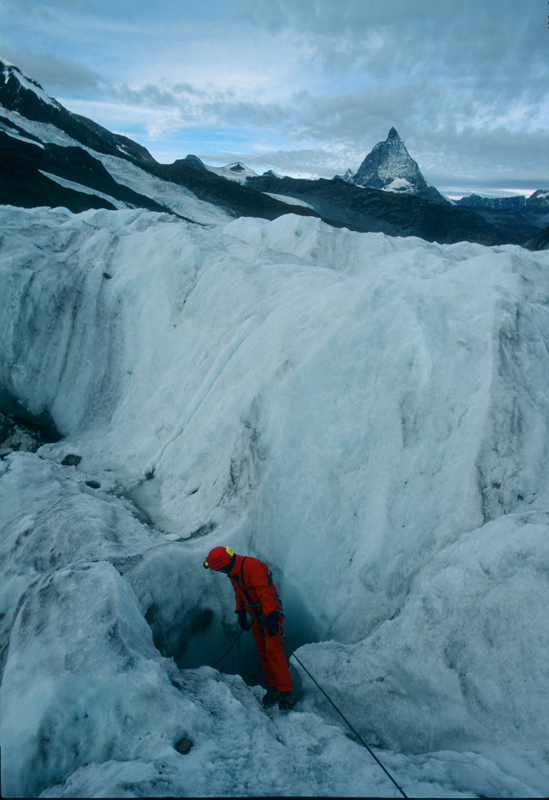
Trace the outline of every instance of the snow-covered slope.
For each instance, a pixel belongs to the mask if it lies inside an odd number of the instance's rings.
[[[0,60],[0,203],[28,207],[66,207],[75,212],[91,208],[121,209],[126,208],[143,208],[154,211],[165,211],[200,224],[223,224],[240,215],[274,218],[290,210],[285,203],[266,197],[244,185],[246,176],[256,174],[236,163],[219,172],[234,179],[229,183],[205,168],[200,159],[191,155],[167,165],[158,164],[146,149],[128,138],[111,132],[89,119],[72,113],[46,94],[37,82],[26,76],[17,67]],[[308,209],[302,213],[315,214]]]
[[[58,111],[62,109],[61,105],[47,94],[39,84],[20,70],[14,65],[4,60],[0,62],[0,68],[2,71],[2,79],[5,86],[9,87],[14,97],[21,103],[25,102],[24,98],[31,96],[36,98],[36,107],[43,105],[49,106]]]
[[[305,675],[296,711],[286,718],[257,710],[259,690],[252,643],[244,635],[220,668],[245,675],[247,681],[209,669],[238,635],[231,591],[224,578],[206,573],[200,565],[209,548],[220,543],[268,561],[284,602],[289,651],[301,645],[297,653],[369,743],[391,749],[379,753],[410,796],[542,796],[547,793],[549,551],[548,426],[549,414],[549,253],[463,243],[446,246],[331,228],[317,219],[288,215],[271,222],[244,218],[208,230],[170,216],[137,210],[89,211],[76,216],[61,210],[1,209],[1,402],[42,421],[50,418],[64,438],[33,453],[13,453],[0,464],[2,687],[3,793],[54,796],[357,794],[394,796],[394,790],[365,750],[345,736],[341,723]],[[196,745],[183,757],[172,746],[183,735]],[[82,457],[76,467],[61,464],[69,453]]]
[[[102,192],[100,188],[94,187],[42,170],[50,179],[61,185],[85,194],[90,194],[107,199],[116,208],[130,208],[142,205],[141,201],[151,200],[160,207],[202,224],[216,224],[228,222],[233,216],[211,203],[200,200],[194,193],[182,186],[155,176],[127,158],[98,151],[83,145],[52,123],[28,119],[17,112],[0,107],[0,121],[3,120],[3,129],[9,136],[24,140],[33,146],[43,148],[48,144],[68,149],[69,154],[66,159],[73,157],[73,148],[84,151],[104,167],[106,176],[110,176],[113,182],[111,192]],[[121,185],[136,194],[125,200],[114,196]],[[21,136],[21,130],[27,134],[26,138]],[[68,170],[67,175],[73,174]]]

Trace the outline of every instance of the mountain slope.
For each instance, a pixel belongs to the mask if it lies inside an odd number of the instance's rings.
[[[525,243],[524,247],[533,251],[538,250],[544,250],[549,249],[549,226],[541,230],[529,240]]]
[[[502,244],[506,239],[496,228],[486,222],[476,213],[449,205],[436,204],[414,196],[358,187],[339,179],[327,179],[312,180],[285,178],[281,179],[263,176],[248,179],[247,184],[260,191],[287,195],[311,205],[319,214],[337,224],[362,232],[384,232],[394,236],[418,236],[428,241],[451,243],[459,241],[474,241],[489,245]]]
[[[23,74],[16,66],[0,60],[0,103],[5,108],[16,112],[26,119],[53,125],[84,146],[102,153],[132,158],[139,161],[154,163],[154,158],[145,148],[128,138],[111,132],[85,117],[70,112],[54,99],[48,96],[41,86],[31,78]]]
[[[162,211],[166,209],[150,198],[116,182],[98,159],[93,157],[86,149],[76,146],[61,146],[50,143],[43,145],[30,141],[22,141],[4,131],[0,131],[0,152],[2,156],[0,163],[0,203],[32,207],[38,205],[63,205],[75,213],[91,208],[141,207],[149,210]]]
[[[476,209],[478,213],[502,210],[513,211],[518,214],[532,225],[538,228],[545,228],[549,223],[549,191],[545,189],[538,189],[528,198],[522,195],[507,197],[485,197],[475,194],[456,200],[457,205]]]
[[[136,207],[172,213],[195,222],[220,224],[240,215],[273,219],[285,213],[295,213],[295,208],[229,181],[206,170],[199,172],[195,164],[183,161],[161,166],[145,148],[125,137],[112,133],[93,121],[69,111],[47,95],[39,84],[8,63],[0,61],[0,170],[4,185],[0,191],[0,203],[19,205],[63,205],[73,211],[102,207],[107,208]],[[303,209],[301,214],[317,216],[311,209]]]

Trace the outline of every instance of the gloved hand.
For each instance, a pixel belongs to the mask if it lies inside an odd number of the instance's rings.
[[[248,624],[246,611],[243,609],[236,611],[238,617],[238,621],[241,628],[245,631],[250,631],[250,625]]]
[[[279,612],[275,610],[267,616],[267,633],[270,637],[274,636],[278,632],[279,626]]]

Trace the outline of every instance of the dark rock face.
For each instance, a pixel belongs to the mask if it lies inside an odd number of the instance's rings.
[[[393,192],[411,194],[435,203],[448,204],[447,200],[433,187],[429,185],[423,176],[416,161],[409,154],[402,139],[398,135],[396,129],[392,126],[386,140],[375,145],[373,149],[366,157],[353,177],[349,177],[347,172],[344,179],[363,188],[387,189]]]
[[[481,207],[485,208],[512,209],[516,211],[522,208],[526,205],[526,197],[522,196],[518,196],[502,198],[496,198],[484,197],[477,194],[473,194],[467,197],[463,197],[456,201],[457,205],[477,208]]]
[[[534,236],[538,229],[536,226],[527,221],[525,217],[511,208],[496,208],[476,207],[472,209],[488,223],[494,226],[503,233],[505,239],[505,243],[521,245]],[[465,210],[466,206],[460,206]]]
[[[53,118],[58,117],[63,107],[52,99],[46,99],[45,93],[40,85],[31,78],[23,74],[16,66],[0,61],[0,103],[6,108],[17,112],[29,119],[41,122],[50,122]]]
[[[548,226],[541,230],[528,241],[523,246],[533,251],[541,250],[545,250],[549,249],[549,226]]]
[[[202,171],[207,169],[205,165],[200,158],[193,154],[189,154],[183,159],[178,159],[173,163],[180,163],[185,164],[190,167],[199,171]]]
[[[0,413],[0,459],[13,452],[35,452],[43,444],[50,442],[57,441],[61,438],[55,428],[34,424],[11,413]]]
[[[142,146],[125,137],[114,134],[86,117],[71,113],[56,101],[48,96],[37,82],[25,75],[16,67],[0,60],[0,105],[9,110],[15,111],[30,120],[52,124],[83,145],[102,153],[128,158],[141,162],[157,163],[151,154]]]
[[[46,172],[77,183],[131,205],[156,211],[166,211],[158,203],[117,183],[100,162],[87,151],[79,147],[63,147],[52,144],[41,145],[22,141],[0,130],[0,203],[31,207],[47,205],[54,207],[63,206],[76,213],[92,208],[105,208],[113,210],[115,206],[106,199],[94,194],[86,194],[63,186],[41,173]]]
[[[319,216],[313,211],[306,208],[297,208],[258,192],[251,188],[223,178],[208,170],[199,171],[191,167],[182,159],[169,165],[157,164],[149,166],[147,171],[163,179],[188,188],[199,198],[219,206],[235,216],[255,216],[266,219],[275,219],[283,214],[292,213],[298,213],[309,216]]]

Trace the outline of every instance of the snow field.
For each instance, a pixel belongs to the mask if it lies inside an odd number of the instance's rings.
[[[286,718],[257,709],[260,688],[210,669],[177,670],[215,662],[238,634],[230,586],[200,567],[206,552],[219,543],[269,562],[284,603],[289,651],[308,642],[297,653],[367,741],[407,754],[385,751],[402,785],[417,796],[544,796],[547,783],[547,598],[549,340],[547,253],[461,243],[449,246],[332,229],[317,220],[288,215],[273,222],[241,219],[208,231],[162,215],[137,210],[69,212],[7,208],[2,211],[0,392],[17,400],[35,417],[50,417],[65,438],[32,454],[14,454],[3,461],[0,483],[2,537],[3,733],[3,781],[11,793],[116,796],[183,794],[282,794],[391,795],[394,790],[364,749],[344,735],[342,724],[305,676],[298,710]],[[245,672],[253,647],[242,639],[222,668]],[[197,742],[188,757],[177,755],[172,745],[184,734]],[[59,465],[67,452],[83,455],[78,468]]]

